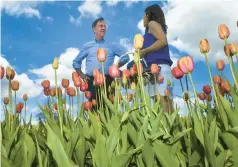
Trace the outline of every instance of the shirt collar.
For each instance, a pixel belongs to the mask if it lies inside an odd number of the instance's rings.
[[[99,40],[98,41],[95,37],[95,42],[98,43],[104,43],[105,42],[104,38],[103,38]]]

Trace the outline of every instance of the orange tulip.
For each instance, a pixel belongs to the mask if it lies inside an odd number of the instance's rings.
[[[5,96],[3,101],[6,106],[9,102],[9,99],[6,97]]]
[[[19,82],[17,81],[12,81],[11,86],[13,91],[18,91],[19,89]]]
[[[230,46],[231,46],[231,50],[232,54],[238,54],[238,45],[234,42],[232,42]]]
[[[203,92],[206,94],[210,94],[211,93],[211,89],[209,85],[205,85],[204,87],[203,85]]]
[[[224,51],[227,57],[228,56],[233,56],[233,54],[231,50],[231,44],[228,44],[224,46]]]
[[[161,71],[160,70],[157,64],[152,64],[150,68],[152,74],[156,75],[157,74]]]
[[[171,95],[169,90],[167,88],[164,92],[165,96],[169,97]]]
[[[93,70],[93,74],[94,78],[97,74],[100,74],[99,70],[97,68]]]
[[[1,72],[1,78],[0,78],[1,80],[4,76],[4,72],[5,73],[4,67],[1,66],[1,70],[0,68]]]
[[[95,77],[94,75],[94,81],[95,85],[99,86],[104,84],[104,78],[103,74],[99,73],[98,74],[97,73]]]
[[[109,67],[109,75],[113,78],[119,78],[120,77],[120,73],[119,69],[117,65],[113,64],[113,65]]]
[[[206,97],[207,101],[210,101],[208,102],[212,101],[212,96],[209,94],[207,94]]]
[[[28,98],[27,94],[24,94],[23,96],[23,100],[26,101],[28,100]]]
[[[81,79],[78,77],[74,79],[74,86],[76,87],[80,87],[81,83]]]
[[[44,90],[43,90],[45,95],[48,96],[50,95],[50,89],[48,88],[44,88]]]
[[[85,92],[88,88],[88,83],[86,82],[82,82],[80,86],[80,91]]]
[[[200,42],[200,52],[203,53],[208,53],[210,49],[209,43],[207,39],[202,39]]]
[[[14,79],[15,75],[15,71],[9,67],[7,67],[6,72],[6,77],[9,81],[9,79],[12,80]]]
[[[216,67],[218,71],[222,71],[225,67],[225,64],[223,60],[218,60],[216,63]]]
[[[200,93],[198,96],[200,100],[205,100],[206,99],[206,95],[204,93]]]
[[[51,88],[50,91],[50,96],[52,96],[52,97],[56,95],[56,89],[55,88]]]
[[[20,102],[16,105],[16,111],[17,113],[21,113],[22,110],[24,106],[24,103]]]
[[[69,85],[69,80],[67,79],[62,79],[61,86],[62,84],[63,88],[65,88],[66,89]]]
[[[122,75],[128,79],[130,76],[130,71],[127,69],[123,70],[123,71]]]
[[[95,99],[92,99],[92,105],[95,106],[96,106],[97,103]]]
[[[134,37],[134,48],[137,49],[141,49],[143,46],[144,39],[142,35],[140,34],[136,34]]]
[[[224,24],[221,24],[218,28],[219,37],[223,40],[228,38],[230,34],[229,28]]]
[[[194,68],[194,64],[193,60],[191,56],[185,56],[187,57],[182,57],[178,62],[178,66],[183,73],[186,74],[193,72]]]
[[[50,81],[48,80],[44,80],[44,82],[43,80],[41,84],[44,89],[46,88],[50,88]]]
[[[107,55],[107,51],[103,48],[99,48],[97,51],[97,60],[100,62],[104,62],[106,59]]]
[[[73,72],[72,75],[72,80],[75,81],[75,79],[79,77],[78,73],[77,72]]]
[[[230,87],[228,82],[223,80],[221,80],[221,87],[224,88],[225,92],[228,93],[230,92]]]
[[[86,102],[84,102],[84,110],[88,111],[89,110],[92,108],[92,102],[88,101]]]
[[[219,84],[221,83],[221,77],[219,75],[215,75],[213,78],[214,83]]]
[[[174,78],[179,79],[181,79],[182,78],[184,74],[177,65],[176,67],[173,67],[171,71],[171,72],[174,77]]]
[[[67,94],[72,97],[75,96],[76,93],[75,88],[71,87],[68,87],[67,90]]]
[[[219,90],[220,94],[224,97],[225,92],[226,92],[224,88],[221,86],[219,86]]]
[[[90,99],[92,95],[93,94],[89,91],[85,91],[85,97],[88,99]]]

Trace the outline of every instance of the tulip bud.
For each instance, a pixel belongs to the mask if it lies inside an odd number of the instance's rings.
[[[134,38],[134,48],[137,49],[141,49],[143,46],[144,39],[142,35],[140,34],[136,34]]]
[[[228,38],[230,34],[229,28],[224,24],[221,24],[218,28],[219,37],[223,40]]]
[[[224,88],[225,92],[228,93],[230,92],[230,87],[228,82],[223,80],[221,80],[221,87]]]
[[[84,110],[88,111],[89,110],[92,108],[92,102],[88,101],[86,102],[84,102]]]
[[[160,71],[160,70],[157,64],[152,64],[150,68],[151,73],[154,75],[158,74]]]
[[[48,80],[44,80],[41,84],[44,89],[46,88],[50,88],[50,81]]]
[[[12,81],[11,86],[13,91],[18,91],[19,89],[19,82],[17,81]]]
[[[167,85],[170,86],[172,85],[172,83],[170,79],[167,80]]]
[[[48,88],[44,88],[44,90],[43,90],[45,95],[48,96],[50,95],[50,89]]]
[[[131,88],[132,90],[136,90],[136,86],[135,82],[132,82],[131,84]]]
[[[9,102],[9,99],[6,97],[5,96],[3,101],[6,106]]]
[[[88,99],[90,99],[92,95],[93,94],[89,91],[86,91],[85,93],[85,97]]]
[[[221,77],[219,75],[215,75],[213,78],[214,83],[219,84],[221,83]]]
[[[227,57],[228,56],[233,56],[233,54],[231,50],[231,44],[228,44],[224,46],[224,51]]]
[[[205,100],[206,99],[206,95],[203,93],[199,93],[201,94],[198,94],[199,99],[201,100]]]
[[[95,106],[96,106],[97,102],[95,99],[92,99],[92,105]]]
[[[96,86],[99,86],[104,84],[104,78],[103,74],[99,73],[95,75],[97,76],[94,77],[94,81]]]
[[[99,48],[97,51],[97,58],[99,62],[104,62],[106,59],[107,55],[107,51],[103,48]]]
[[[225,67],[225,64],[223,60],[218,60],[216,63],[216,67],[218,71],[222,71]]]
[[[23,100],[26,101],[28,100],[28,98],[27,94],[24,94],[23,96]]]
[[[173,67],[171,71],[171,72],[174,77],[174,78],[179,79],[181,79],[182,78],[184,74],[177,65],[176,67]]]
[[[56,95],[55,88],[51,88],[50,91],[50,96],[52,96],[52,97]]]
[[[191,56],[184,56],[186,57],[182,57],[178,62],[178,64],[177,64],[181,71],[185,74],[187,74],[193,72],[194,68],[194,64],[193,60]]]
[[[21,113],[22,110],[24,106],[24,103],[20,102],[16,105],[16,111],[17,113]]]
[[[200,52],[203,53],[208,53],[210,49],[209,43],[207,39],[202,39],[200,42]]]
[[[167,88],[164,92],[165,96],[168,97],[170,96],[170,92]]]
[[[189,94],[186,92],[184,92],[184,97],[183,95],[184,101],[187,101],[189,98]]]
[[[54,59],[52,66],[54,70],[57,70],[58,68],[58,60],[59,59],[55,58]]]
[[[158,76],[158,78],[157,79],[160,84],[162,84],[164,81],[164,77],[162,76]]]
[[[74,86],[76,87],[80,87],[81,85],[81,79],[78,77],[74,79]]]
[[[110,77],[115,78],[119,78],[120,77],[120,73],[119,69],[117,65],[113,64],[113,65],[109,67],[109,73]]]
[[[80,91],[85,92],[88,88],[88,83],[86,82],[82,82],[80,86]]]
[[[67,94],[72,97],[75,96],[76,92],[74,88],[72,87],[68,87],[67,90]]]
[[[10,80],[8,79],[13,80],[15,76],[15,71],[8,66],[6,70],[6,77],[8,80]]]
[[[232,54],[238,54],[238,45],[234,42],[233,41],[230,45]]]
[[[209,85],[205,85],[204,87],[203,85],[203,92],[206,94],[210,94],[211,93],[211,89]]]
[[[62,79],[61,86],[62,84],[62,87],[66,89],[69,85],[69,80],[67,79]]]
[[[1,72],[0,71],[1,75],[1,79],[0,77],[1,80],[4,76],[4,72],[5,73],[4,67],[1,66],[1,70],[0,68]]]
[[[209,94],[207,94],[206,97],[207,101],[210,101],[208,102],[212,101],[212,96]]]

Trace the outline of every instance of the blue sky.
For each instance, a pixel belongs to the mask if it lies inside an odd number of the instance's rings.
[[[133,37],[137,33],[143,34],[143,28],[141,23],[145,8],[150,5],[158,3],[164,10],[168,27],[168,38],[172,60],[175,62],[182,56],[191,55],[196,63],[193,77],[198,91],[202,90],[201,86],[205,84],[209,84],[207,68],[204,63],[204,59],[199,50],[199,43],[202,38],[207,38],[211,46],[211,50],[208,56],[212,65],[212,73],[216,74],[215,64],[216,60],[221,59],[226,60],[223,51],[224,42],[219,39],[217,31],[217,27],[222,23],[227,24],[231,32],[231,36],[229,42],[237,41],[238,37],[238,30],[236,24],[238,12],[238,3],[232,0],[228,2],[220,1],[206,1],[206,7],[203,2],[197,3],[194,1],[171,1],[168,3],[164,1],[148,1],[144,2],[136,1],[128,1],[124,2],[115,0],[113,1],[100,1],[74,2],[70,1],[60,2],[53,1],[49,2],[3,2],[1,9],[1,63],[4,67],[9,64],[16,70],[18,79],[21,85],[18,95],[20,98],[23,93],[29,93],[30,98],[29,103],[29,114],[32,110],[35,116],[39,111],[36,105],[36,101],[43,103],[46,99],[42,96],[40,83],[44,79],[53,80],[53,76],[50,74],[51,66],[54,57],[59,57],[62,69],[58,71],[60,76],[70,79],[72,70],[71,62],[80,50],[83,44],[93,39],[93,35],[91,25],[94,19],[100,16],[104,17],[107,21],[108,28],[106,36],[106,40],[112,41],[124,46],[129,50],[132,50]],[[1,100],[6,94],[6,81],[2,79],[1,86]],[[174,94],[181,94],[179,82],[175,81]],[[225,72],[230,77],[230,72],[227,65]],[[180,103],[181,99],[176,98],[176,102]],[[203,11],[205,10],[210,11],[210,14]]]

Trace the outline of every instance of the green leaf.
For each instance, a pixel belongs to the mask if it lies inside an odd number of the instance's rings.
[[[11,161],[2,155],[1,156],[1,166],[4,167],[13,167],[13,164],[12,166]]]
[[[36,142],[37,152],[38,161],[39,167],[43,167],[42,162],[42,157],[40,151],[40,149],[37,138],[35,135]]]
[[[142,149],[142,154],[143,162],[144,162],[146,167],[153,167],[154,165],[154,151],[153,153],[151,145],[150,140],[146,140],[146,141]]]
[[[218,156],[217,158],[216,156],[216,167],[224,167],[225,165],[226,158],[227,152],[228,151],[225,151],[221,152]]]
[[[59,167],[67,167],[65,166],[69,167],[71,166],[68,159],[66,152],[65,153],[64,148],[59,139],[52,129],[50,128],[48,124],[45,125],[47,129],[47,144],[51,151],[52,151],[52,155],[56,162]]]
[[[6,142],[5,146],[7,154],[8,156],[10,151],[11,146],[13,143],[13,142],[15,139],[18,133],[19,127],[21,126],[18,126],[16,130],[14,132],[10,137],[10,139]]]
[[[189,166],[194,166],[198,164],[201,159],[201,156],[199,151],[197,150],[196,150],[192,153],[191,158],[189,164]]]
[[[128,164],[131,157],[131,155],[129,154],[121,154],[119,155],[113,155],[112,158],[112,162],[111,166],[116,167],[126,167]]]
[[[196,112],[192,112],[192,115],[194,123],[194,129],[196,136],[199,140],[203,146],[204,148],[204,139],[202,127],[200,120],[199,121],[198,116]],[[203,119],[202,117],[201,119]]]
[[[137,139],[138,135],[137,131],[135,130],[131,123],[128,123],[127,126],[129,138],[131,139],[132,143],[132,145],[136,146]]]
[[[213,143],[214,149],[215,151],[217,146],[218,140],[218,129],[216,123],[216,119],[214,119],[211,123],[210,125],[209,134],[211,140]]]
[[[122,128],[120,135],[121,134],[122,145],[120,153],[121,152],[123,154],[125,154],[127,151],[128,146],[127,133],[127,129],[126,125],[123,125]]]
[[[179,139],[185,136],[192,128],[188,128],[190,129],[186,129],[181,132],[177,133],[175,137],[173,139],[172,137],[172,142],[170,144],[176,143]]]
[[[229,133],[223,132],[221,135],[222,138],[225,143],[230,150],[238,149],[238,141],[237,136],[236,138],[233,134]]]
[[[114,130],[110,135],[107,140],[106,143],[106,147],[109,160],[109,163],[111,163],[111,159],[114,151],[117,145],[117,143],[119,139],[118,138],[119,134],[118,133],[118,129],[119,129],[120,125],[117,126],[119,127],[115,129]]]
[[[175,158],[173,154],[172,156],[171,153],[170,149],[168,145],[166,145],[160,141],[155,141],[153,144],[153,149],[155,153],[158,160],[163,167],[175,167],[179,166],[179,164],[178,159]]]
[[[75,156],[74,156],[76,160],[78,165],[84,167],[85,165],[86,149],[86,142],[84,136],[81,136],[78,142],[77,143],[76,147],[75,148]]]

